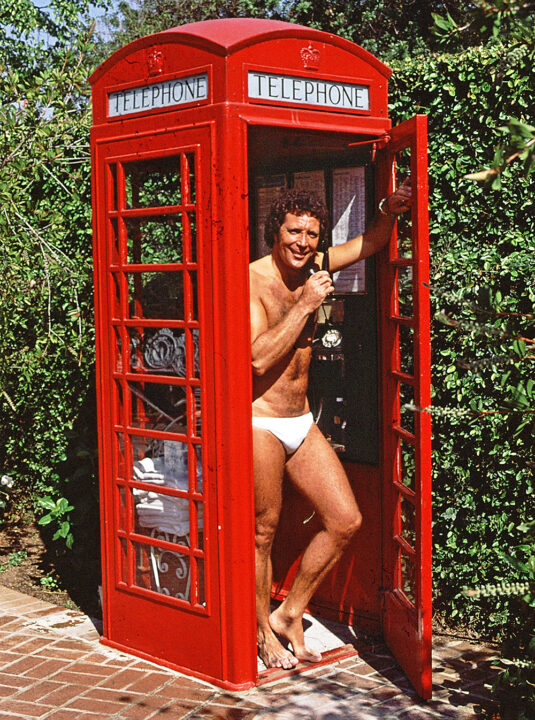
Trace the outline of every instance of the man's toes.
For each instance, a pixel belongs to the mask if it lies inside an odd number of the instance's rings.
[[[305,647],[302,650],[294,652],[299,661],[310,662],[318,662],[322,660],[322,655]]]

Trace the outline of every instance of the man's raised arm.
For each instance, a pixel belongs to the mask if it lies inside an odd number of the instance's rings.
[[[386,245],[391,235],[397,215],[409,210],[411,199],[411,191],[410,180],[406,179],[393,194],[387,197],[382,203],[381,212],[377,212],[364,233],[340,245],[333,246],[329,250],[329,269],[331,273],[344,268],[377,252]]]

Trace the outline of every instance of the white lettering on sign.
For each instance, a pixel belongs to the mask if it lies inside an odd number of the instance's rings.
[[[201,74],[112,92],[108,94],[108,117],[113,117],[146,111],[152,109],[170,107],[208,99],[208,77],[207,73]]]
[[[248,92],[249,98],[269,101],[273,100],[294,103],[364,111],[369,109],[369,86],[293,76],[278,75],[254,71],[248,71]]]

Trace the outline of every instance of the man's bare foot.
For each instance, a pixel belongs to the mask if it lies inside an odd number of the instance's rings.
[[[307,662],[319,662],[322,658],[321,654],[307,648],[305,644],[302,623],[302,618],[289,618],[284,612],[281,606],[272,612],[269,618],[270,626],[274,632],[290,641],[296,658],[300,661]]]
[[[291,669],[298,664],[297,658],[288,650],[284,648],[271,630],[263,631],[259,629],[257,633],[257,638],[258,652],[259,656],[267,668],[278,667],[285,669]]]

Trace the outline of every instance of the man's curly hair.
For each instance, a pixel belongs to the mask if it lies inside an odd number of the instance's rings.
[[[272,204],[265,223],[265,242],[269,247],[273,247],[274,241],[278,234],[287,213],[291,213],[298,216],[308,213],[319,220],[320,230],[318,250],[325,251],[328,226],[328,211],[325,203],[313,193],[306,190],[290,189],[283,192]]]

